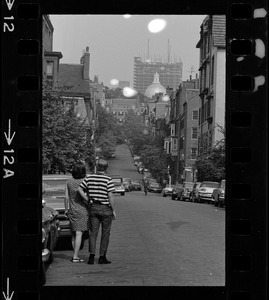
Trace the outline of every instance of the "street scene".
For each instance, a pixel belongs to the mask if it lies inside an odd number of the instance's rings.
[[[225,188],[226,183],[225,122],[225,92],[226,22],[225,15],[178,16],[122,15],[43,15],[42,159],[42,259],[41,284],[45,286],[225,286],[225,209],[226,205]]]
[[[95,264],[91,266],[86,263],[89,255],[87,239],[79,256],[85,259],[85,263],[71,264],[69,259],[72,255],[71,242],[69,238],[69,247],[65,244],[65,249],[60,249],[54,252],[54,261],[47,270],[47,281],[46,286],[96,286],[100,285],[109,286],[225,286],[225,208],[217,208],[213,205],[178,201],[174,201],[169,197],[163,197],[158,193],[149,193],[146,197],[143,191],[131,191],[122,196],[115,196],[117,219],[113,222],[108,256],[113,262],[109,265],[101,265]],[[141,180],[142,176],[137,171],[127,146],[121,145],[117,147],[116,158],[109,160],[109,172],[120,174],[125,177]]]

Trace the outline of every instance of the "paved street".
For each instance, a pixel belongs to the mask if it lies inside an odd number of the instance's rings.
[[[225,210],[211,205],[171,200],[171,197],[163,197],[159,194],[150,193],[146,197],[142,191],[135,191],[124,194],[125,196],[115,196],[116,202],[117,219],[113,223],[107,258],[113,262],[109,265],[87,265],[88,253],[88,240],[79,255],[87,262],[75,264],[68,261],[72,254],[72,250],[59,250],[54,253],[54,261],[47,271],[47,286],[94,286],[98,285],[111,286],[225,286]],[[124,177],[141,178],[133,164],[127,145],[122,145],[117,148],[116,158],[109,160],[109,173],[120,174]]]

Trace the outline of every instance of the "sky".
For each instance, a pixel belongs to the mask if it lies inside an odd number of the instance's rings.
[[[62,53],[63,57],[59,63],[79,64],[83,51],[88,45],[90,54],[90,79],[93,79],[96,74],[99,78],[99,82],[103,82],[105,86],[112,87],[110,83],[111,79],[117,79],[121,81],[129,81],[133,87],[133,78],[134,56],[146,56],[149,42],[149,52],[152,56],[152,58],[161,56],[163,61],[167,61],[168,51],[168,39],[170,44],[170,55],[172,62],[181,59],[183,66],[183,80],[189,79],[190,75],[194,76],[198,73],[199,63],[199,50],[196,46],[200,37],[200,26],[206,15],[134,15],[130,16],[122,15],[49,15],[54,28],[53,39],[53,51],[58,51]],[[154,27],[152,32],[148,25],[151,21],[157,19],[165,20],[165,28],[159,31]]]

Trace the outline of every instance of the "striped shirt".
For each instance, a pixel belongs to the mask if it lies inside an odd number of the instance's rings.
[[[85,191],[88,189],[90,197],[94,199],[95,201],[99,201],[103,204],[109,204],[109,202],[108,193],[114,191],[115,189],[114,184],[112,180],[109,176],[102,174],[93,174],[89,175],[81,182],[80,187]]]

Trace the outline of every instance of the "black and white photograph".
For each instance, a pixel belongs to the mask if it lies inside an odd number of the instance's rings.
[[[225,215],[226,199],[225,195],[226,163],[225,143],[226,61],[226,15],[203,15],[101,15],[96,14],[76,15],[42,14],[42,266],[42,286],[225,286]]]

